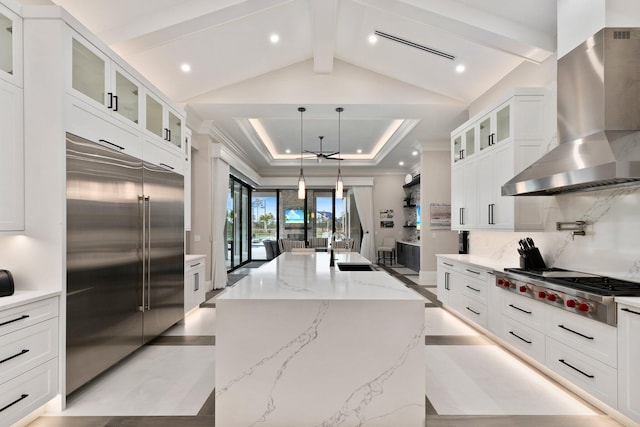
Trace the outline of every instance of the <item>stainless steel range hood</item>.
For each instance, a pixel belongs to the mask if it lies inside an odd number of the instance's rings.
[[[558,60],[558,131],[559,145],[553,149],[502,186],[502,195],[551,195],[560,193],[593,190],[607,187],[640,184],[640,28],[604,28],[563,57]]]

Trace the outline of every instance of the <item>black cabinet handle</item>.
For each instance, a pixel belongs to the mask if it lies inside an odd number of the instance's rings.
[[[164,135],[163,139],[166,141],[168,141],[168,134],[169,130],[168,128],[164,128]]]
[[[533,313],[530,311],[525,310],[518,307],[512,304],[509,304],[509,307],[511,307],[515,309],[530,315]]]
[[[107,94],[109,98],[107,107],[108,109],[112,109],[113,107],[113,94],[112,92],[108,92]]]
[[[166,140],[171,141],[171,130],[169,129],[167,129],[168,137],[168,139]]]
[[[621,311],[623,311],[634,314],[639,315],[640,315],[640,312],[638,312],[631,310],[627,308],[622,308]]]
[[[471,312],[477,315],[480,315],[480,313],[475,311],[467,306],[466,309]]]
[[[103,143],[108,144],[119,149],[120,150],[124,150],[125,148],[119,145],[113,143],[107,140],[103,139],[99,139],[99,142]]]
[[[524,342],[531,345],[532,341],[527,340],[521,337],[512,331],[509,331],[509,335],[510,334],[514,336]]]
[[[573,330],[564,326],[565,325],[558,325],[558,327],[565,330],[570,332],[587,339],[592,340],[595,338],[583,334],[579,332]]]
[[[27,349],[23,349],[22,351],[14,355],[8,357],[2,360],[0,360],[0,364],[1,364],[13,359],[29,352],[29,350]]]
[[[445,262],[442,263],[445,265],[451,267],[452,267],[455,265]]]
[[[576,371],[589,378],[594,378],[594,375],[590,375],[566,362],[564,359],[558,359],[558,361]]]
[[[468,272],[473,273],[479,275],[482,273],[473,270],[467,269],[465,270]]]
[[[27,394],[22,394],[21,397],[5,406],[2,408],[0,408],[0,412],[2,412],[7,409],[25,399],[30,395]]]
[[[480,290],[472,287],[468,285],[466,285],[467,288],[472,290],[476,292],[480,292]]]
[[[491,225],[495,225],[494,218],[494,208],[495,204],[488,204],[488,224]]]
[[[118,97],[119,96],[115,95],[113,97],[114,102],[113,105],[113,111],[118,111]]]
[[[2,326],[15,322],[31,317],[28,315],[23,315],[19,317],[11,320],[0,323],[0,326]]]
[[[191,269],[193,267],[199,266],[201,263],[199,262],[198,263],[190,265]]]
[[[495,139],[494,141],[495,135],[495,133],[491,133],[489,136],[489,144],[490,146],[495,144]]]
[[[462,149],[459,151],[460,159],[464,159],[464,151],[466,151]]]
[[[449,283],[449,277],[450,273],[449,272],[445,272],[445,278],[444,276],[445,281],[444,286],[445,290],[450,290]]]
[[[459,221],[460,225],[464,225],[464,208],[461,207],[460,210],[460,215]]]
[[[174,170],[174,167],[171,166],[164,163],[159,163],[159,165],[165,168],[172,170]]]

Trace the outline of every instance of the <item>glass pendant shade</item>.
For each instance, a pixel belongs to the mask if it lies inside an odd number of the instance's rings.
[[[298,182],[298,199],[305,199],[306,193],[306,183],[303,175],[302,168],[301,171]]]
[[[339,174],[337,179],[336,186],[336,193],[335,197],[338,198],[342,199],[344,197],[343,192],[344,191],[343,187],[343,183],[341,175]]]

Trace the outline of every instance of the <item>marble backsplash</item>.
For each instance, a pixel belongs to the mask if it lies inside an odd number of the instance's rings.
[[[519,266],[519,257],[517,252],[518,241],[524,237],[531,237],[540,251],[547,265],[557,267],[615,277],[622,279],[640,282],[640,186],[632,186],[586,192],[574,193],[545,197],[545,232],[515,232],[471,231],[470,236],[470,254],[490,258],[500,262],[506,266]],[[572,236],[571,231],[556,231],[556,222],[572,222],[583,221],[587,223],[585,236]]]

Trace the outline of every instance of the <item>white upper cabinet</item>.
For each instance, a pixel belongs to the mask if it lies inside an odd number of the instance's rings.
[[[81,99],[89,106],[109,115],[125,124],[139,129],[141,106],[140,98],[141,84],[98,49],[74,32],[70,37],[71,51],[71,67],[69,87],[71,94]]]
[[[19,231],[24,230],[24,153],[23,118],[23,90],[0,79],[0,129],[1,133],[0,144],[0,197],[2,201],[0,205],[0,231]]]
[[[22,42],[23,27],[22,18],[1,3],[0,6],[0,78],[1,78],[17,86],[22,87],[23,77],[23,40]]]
[[[479,229],[517,231],[534,231],[543,229],[542,201],[540,197],[517,197],[501,195],[501,186],[542,155],[545,137],[548,131],[545,127],[545,117],[546,99],[543,88],[517,89],[507,98],[485,112],[476,116],[452,132],[452,154],[453,164],[468,171],[455,171],[452,166],[452,229],[459,230]],[[466,176],[464,187],[454,187],[455,181],[461,176]],[[470,149],[467,143],[471,135],[476,145]],[[461,195],[460,191],[473,194],[472,198]],[[466,145],[461,155],[455,152]],[[467,159],[473,156],[473,164]],[[465,219],[464,212],[469,212]],[[465,153],[473,153],[465,157]]]
[[[146,91],[144,98],[145,133],[151,140],[160,144],[164,147],[176,151],[182,155],[184,142],[184,116],[149,91]]]

